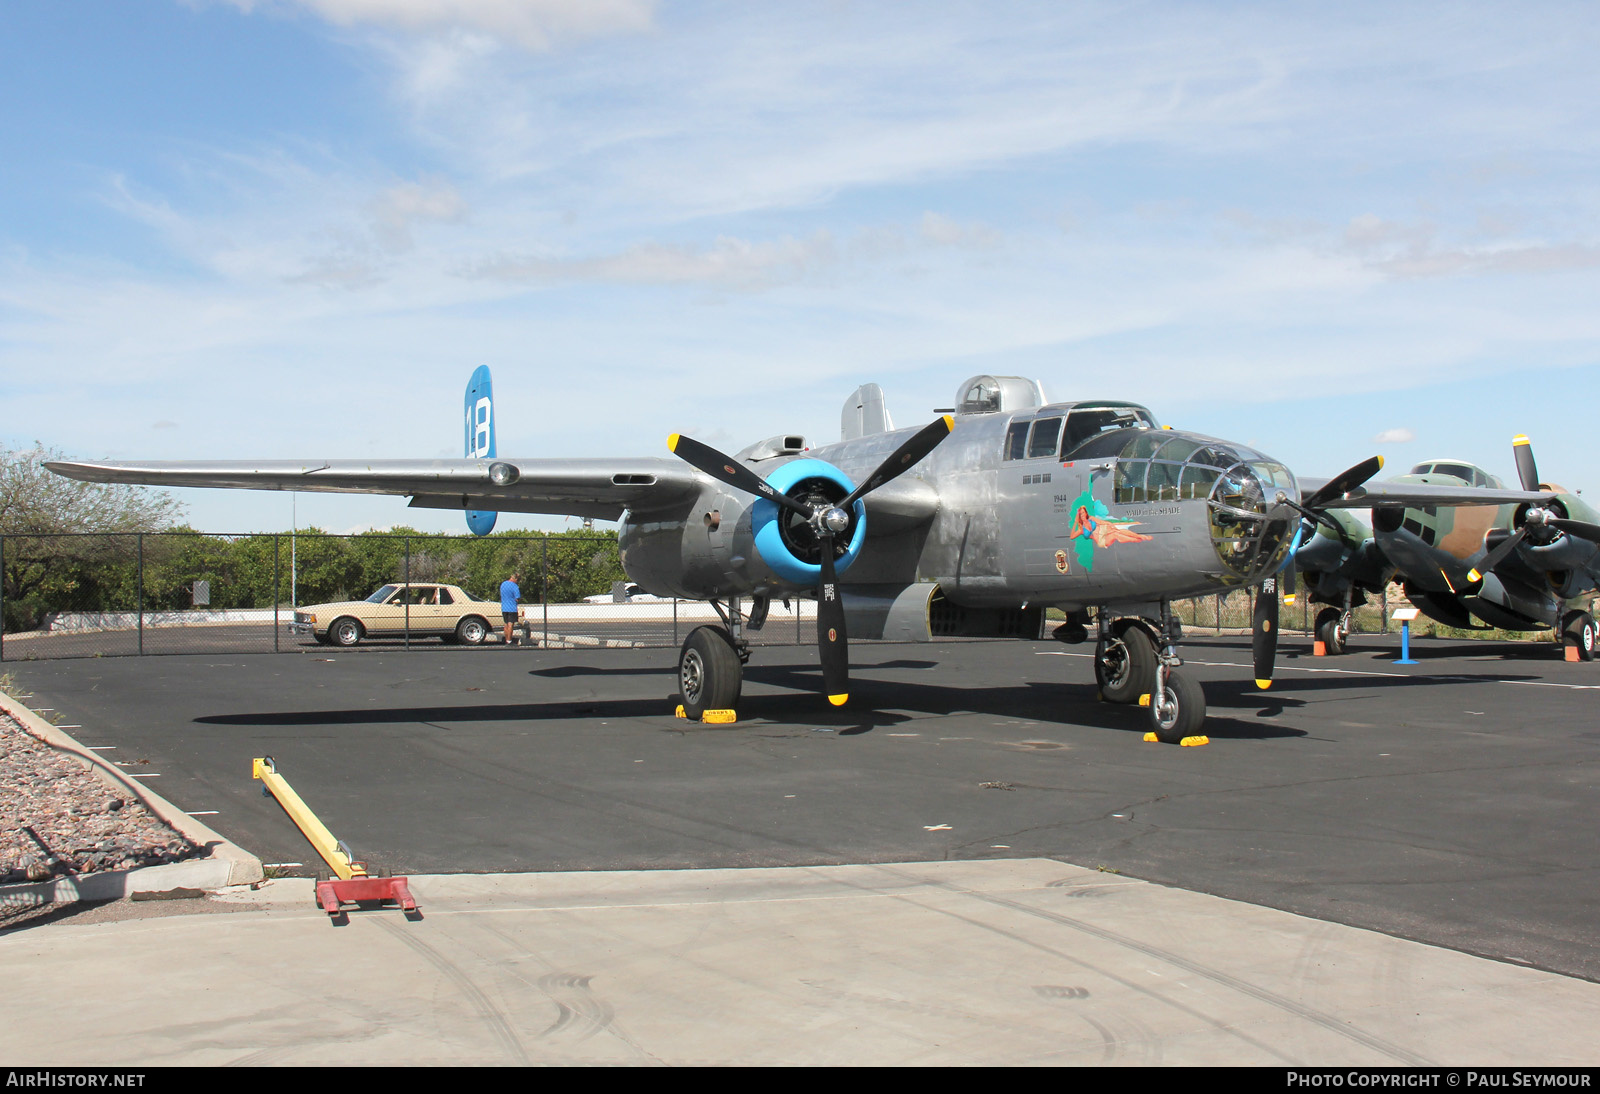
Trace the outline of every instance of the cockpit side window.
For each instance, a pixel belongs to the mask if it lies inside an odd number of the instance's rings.
[[[1062,421],[1059,417],[1038,419],[1034,423],[1028,447],[1028,458],[1050,457],[1056,454]]]
[[[1005,443],[1004,460],[1011,460],[1021,459],[1025,457],[1027,440],[1030,424],[1028,421],[1012,422],[1008,430]]]

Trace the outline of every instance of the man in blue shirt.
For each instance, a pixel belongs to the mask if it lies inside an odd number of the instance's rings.
[[[513,628],[519,617],[518,602],[520,598],[519,573],[514,573],[500,585],[500,595],[504,629],[504,642],[511,645]]]

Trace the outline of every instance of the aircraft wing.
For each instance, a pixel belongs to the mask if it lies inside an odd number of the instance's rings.
[[[1554,495],[1544,492],[1480,488],[1464,486],[1390,482],[1370,482],[1322,504],[1323,508],[1353,509],[1380,506],[1395,506],[1418,508],[1535,503],[1549,500]],[[1328,483],[1330,479],[1299,477],[1303,497],[1308,497]]]
[[[642,458],[627,460],[591,459],[492,460],[472,459],[396,460],[138,462],[101,462],[49,461],[44,465],[57,474],[79,480],[174,487],[193,487],[409,495],[412,507],[562,514],[617,520],[624,510],[665,507],[694,497],[704,482],[691,467],[677,460]]]

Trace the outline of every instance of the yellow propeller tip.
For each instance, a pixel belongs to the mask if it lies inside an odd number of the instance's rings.
[[[1385,458],[1381,454],[1377,456],[1378,466],[1381,471],[1385,463]]]
[[[1513,438],[1513,446],[1526,446],[1532,444],[1527,435],[1518,435]]]
[[[1255,683],[1258,689],[1265,690],[1270,689],[1272,682],[1270,679],[1256,679]]]
[[[667,443],[669,450],[674,452],[681,438],[680,434],[674,433],[669,436]]]
[[[1468,574],[1469,581],[1474,582],[1479,582],[1482,578],[1481,573],[1475,569],[1471,569]]]
[[[840,706],[844,705],[848,698],[848,694],[828,695],[828,701],[835,706]]]
[[[944,414],[943,419],[946,425],[947,431],[953,431],[954,422],[953,421],[953,416]]]

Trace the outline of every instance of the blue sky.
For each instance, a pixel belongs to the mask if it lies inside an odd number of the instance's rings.
[[[841,401],[860,382],[881,383],[899,425],[930,417],[970,374],[1037,376],[1052,399],[1123,397],[1147,403],[1166,422],[1255,445],[1307,475],[1329,475],[1377,451],[1396,469],[1451,454],[1511,479],[1510,437],[1530,433],[1545,477],[1591,494],[1597,484],[1590,440],[1600,381],[1600,19],[1584,4],[1014,3],[698,3],[653,0],[16,0],[0,16],[0,436],[13,447],[37,440],[83,459],[459,456],[461,388],[478,364],[494,370],[504,455],[665,455],[665,436],[678,430],[730,448],[783,431],[835,439]],[[339,531],[400,523],[454,531],[460,517],[408,510],[400,499],[299,495],[297,520]],[[287,526],[289,497],[251,492],[182,491],[195,526],[232,532]],[[560,526],[559,520],[502,518],[502,526]]]

